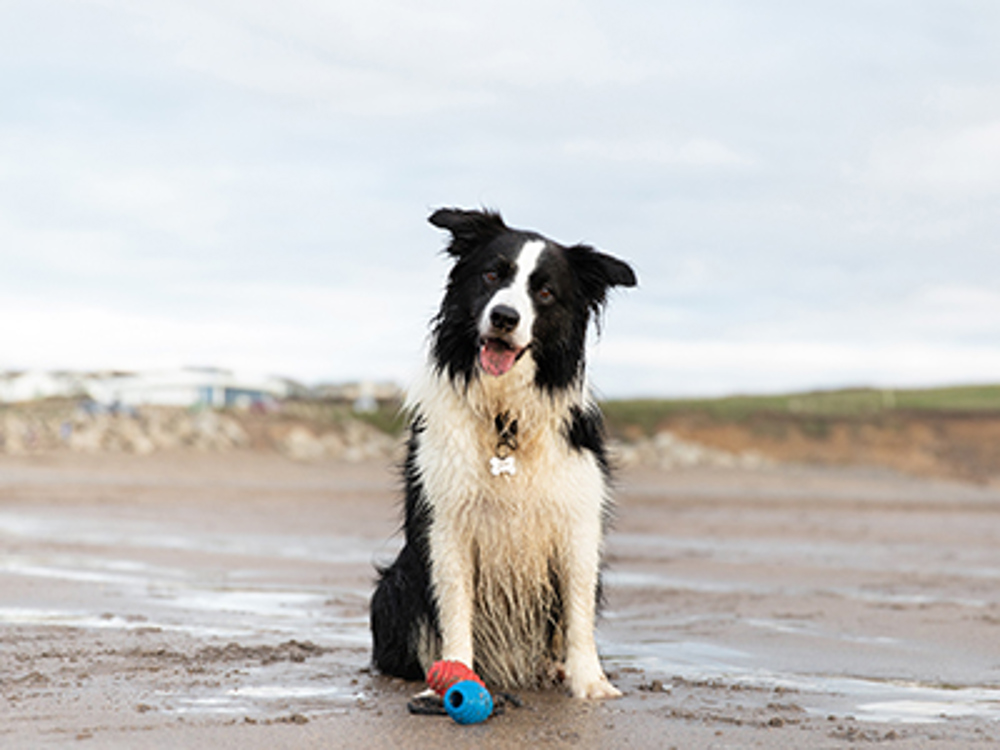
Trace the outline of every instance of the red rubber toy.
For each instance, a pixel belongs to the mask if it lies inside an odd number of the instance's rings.
[[[426,680],[429,687],[442,696],[456,683],[467,680],[475,682],[485,688],[485,684],[475,672],[464,664],[458,661],[436,661],[428,671]]]

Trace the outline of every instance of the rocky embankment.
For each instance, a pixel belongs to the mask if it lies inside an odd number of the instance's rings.
[[[246,450],[277,452],[297,461],[342,460],[352,462],[397,458],[401,450],[400,439],[380,430],[341,407],[305,402],[286,404],[277,412],[219,411],[161,407],[109,410],[92,405],[50,401],[4,407],[0,412],[0,453],[11,455],[41,454],[54,451],[103,452],[145,455],[161,451],[191,450],[204,452]],[[623,467],[642,466],[667,470],[701,466],[757,469],[769,463],[755,452],[732,453],[681,439],[669,431],[651,437],[628,442],[614,441],[610,448],[616,464]]]
[[[363,421],[332,416],[295,407],[272,413],[202,410],[162,407],[109,410],[86,404],[44,402],[8,407],[0,412],[0,453],[15,455],[35,454],[65,450],[84,453],[106,452],[145,455],[160,451],[188,450],[205,452],[241,450],[277,451],[295,460],[314,461],[332,459],[356,462],[390,456],[396,448],[397,440]]]
[[[632,442],[615,441],[612,445],[612,451],[618,465],[625,467],[633,467],[638,466],[671,470],[684,468],[707,467],[733,469],[762,469],[774,463],[756,451],[731,452],[706,446],[698,443],[682,439],[672,432],[664,430],[651,437],[644,437]]]

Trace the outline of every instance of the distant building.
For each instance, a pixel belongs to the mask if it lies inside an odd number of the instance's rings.
[[[104,407],[138,407],[146,405],[185,407],[242,408],[272,404],[288,399],[335,401],[351,405],[356,412],[376,411],[381,404],[400,403],[403,393],[395,383],[366,381],[344,384],[326,384],[311,388],[286,378],[264,376],[212,367],[190,367],[177,369],[138,372],[112,371],[82,373],[33,371],[0,373],[0,403],[15,403],[51,398],[88,399]]]
[[[0,403],[14,403],[51,398],[67,398],[80,397],[86,393],[82,382],[83,376],[77,373],[62,372],[33,371],[0,373]]]
[[[84,384],[87,395],[98,403],[131,406],[153,405],[190,407],[201,406],[216,408],[248,408],[255,405],[272,403],[288,397],[297,388],[293,382],[282,378],[250,375],[217,368],[185,368],[181,369],[135,373],[124,373],[88,378]]]

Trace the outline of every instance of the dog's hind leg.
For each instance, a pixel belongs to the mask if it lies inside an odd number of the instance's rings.
[[[371,600],[370,618],[373,641],[373,663],[381,673],[411,680],[423,680],[426,669],[435,658],[439,645],[434,608],[430,598],[426,569],[410,546],[406,546],[392,565],[382,570],[377,588]]]

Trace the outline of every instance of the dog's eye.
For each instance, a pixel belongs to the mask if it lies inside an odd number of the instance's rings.
[[[555,300],[555,295],[549,287],[543,286],[538,290],[536,294],[538,301],[544,304],[547,304]]]
[[[495,271],[491,270],[487,271],[483,274],[483,279],[488,285],[492,285],[496,284],[499,280],[499,274]]]

